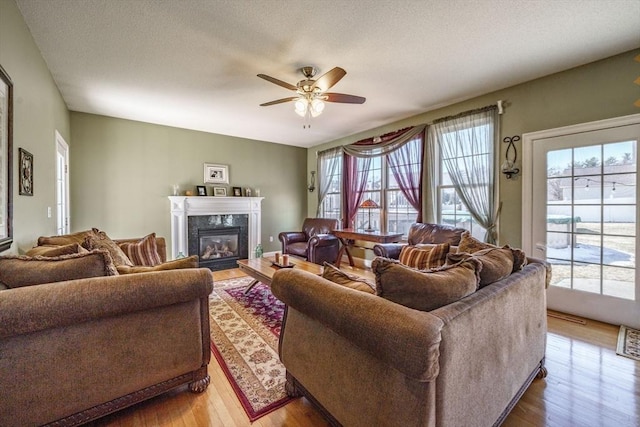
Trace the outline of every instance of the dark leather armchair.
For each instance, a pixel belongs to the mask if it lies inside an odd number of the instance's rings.
[[[279,239],[282,243],[282,254],[289,254],[301,257],[311,262],[321,265],[325,262],[335,263],[339,250],[339,242],[338,238],[329,233],[338,226],[338,220],[334,219],[320,218],[306,218],[303,223],[302,231],[292,232],[283,232],[279,234]]]
[[[408,243],[399,243],[377,244],[373,248],[375,255],[394,259],[398,259],[403,246],[407,245],[426,244],[434,244],[449,243],[453,246],[458,246],[463,232],[468,230],[445,225],[426,223],[415,223],[411,225],[408,235]]]

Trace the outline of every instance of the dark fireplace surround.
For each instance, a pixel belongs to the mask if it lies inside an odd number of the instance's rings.
[[[199,256],[199,266],[215,271],[236,268],[238,259],[248,259],[248,214],[224,214],[221,215],[188,216],[188,254]]]

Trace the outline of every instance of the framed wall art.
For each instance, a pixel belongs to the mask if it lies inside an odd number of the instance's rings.
[[[19,194],[22,195],[33,196],[33,155],[27,151],[22,148],[19,148]]]
[[[228,165],[215,164],[209,163],[204,163],[204,184],[229,184],[229,170]]]
[[[0,65],[0,252],[10,248],[13,240],[12,206],[12,148],[13,114],[13,83],[4,69]]]

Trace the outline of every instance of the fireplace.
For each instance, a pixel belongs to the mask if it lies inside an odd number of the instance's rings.
[[[237,267],[237,259],[248,259],[248,215],[244,214],[231,215],[207,215],[189,216],[188,221],[188,255],[198,255],[200,267],[208,268],[214,271],[228,269]]]
[[[218,265],[225,266],[230,264],[234,266],[239,257],[239,243],[240,227],[230,227],[219,229],[198,229],[198,246],[199,266],[206,267],[212,270],[219,270]]]
[[[171,207],[170,217],[171,221],[171,252],[173,260],[182,254],[197,255],[200,259],[200,265],[215,270],[236,268],[238,259],[254,258],[254,249],[261,241],[261,203],[264,197],[223,197],[201,196],[169,196]],[[235,245],[233,249],[224,249],[224,245],[231,248]],[[207,246],[211,247],[208,251]]]

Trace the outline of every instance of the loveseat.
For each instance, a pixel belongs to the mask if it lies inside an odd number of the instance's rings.
[[[411,308],[398,302],[407,302],[392,292],[408,277],[433,274],[417,271],[386,258],[375,258],[372,268],[376,274],[377,295],[338,284],[324,278],[294,269],[275,273],[272,285],[273,294],[287,305],[280,337],[279,355],[287,370],[287,390],[290,395],[305,395],[318,406],[333,425],[358,426],[399,426],[482,427],[501,424],[535,377],[545,377],[546,313],[545,287],[551,274],[544,262],[532,259],[520,269],[507,266],[506,277],[476,289],[473,276],[480,271],[478,256],[456,255],[451,258],[454,264],[434,273],[439,278],[444,305],[433,309],[431,297],[420,302],[411,297],[407,303],[421,309]],[[456,300],[452,293],[464,288],[457,279],[447,280],[447,273],[458,268],[471,282],[471,288],[464,289],[464,297]],[[488,250],[484,253],[509,252],[508,248]]]
[[[210,345],[208,299],[213,287],[212,275],[208,269],[191,268],[126,274],[118,274],[114,268],[105,266],[111,259],[106,250],[97,249],[81,253],[51,257],[1,256],[0,297],[0,422],[1,426],[75,425],[84,423],[186,384],[192,392],[203,392],[209,384],[207,366],[210,360]],[[79,270],[88,277],[60,281],[62,274],[77,276]],[[51,278],[52,282],[47,283],[43,275]]]

